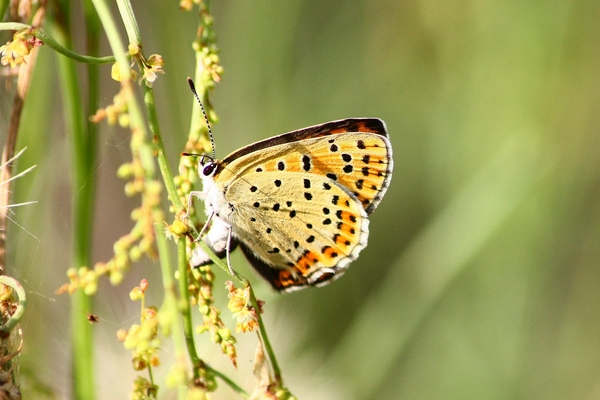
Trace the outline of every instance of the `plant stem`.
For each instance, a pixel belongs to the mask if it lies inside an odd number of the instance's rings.
[[[5,30],[13,30],[30,29],[32,34],[41,40],[46,45],[52,48],[61,54],[75,61],[88,64],[103,64],[112,63],[116,60],[114,56],[98,57],[94,57],[81,55],[70,50],[62,45],[51,36],[45,33],[45,32],[30,25],[12,22],[0,22],[0,31]]]
[[[0,0],[0,16],[4,16],[9,5],[9,0]]]
[[[173,177],[164,149],[155,106],[153,89],[145,85],[144,86],[144,99],[148,116],[149,128],[153,138],[157,153],[156,155],[160,172],[162,176],[168,196],[174,207],[177,215],[184,210],[184,206],[180,198],[177,193]]]
[[[184,340],[182,333],[183,328],[179,314],[178,303],[176,289],[173,277],[173,271],[171,267],[171,260],[164,230],[161,226],[157,225],[155,228],[155,234],[160,263],[164,293],[164,299],[160,312],[168,315],[168,319],[171,323],[169,327],[163,327],[163,330],[169,330],[173,336],[174,349],[175,353],[176,363],[182,366],[186,365],[185,357]],[[187,389],[187,385],[178,385],[178,396],[179,400],[185,400]]]
[[[109,8],[106,0],[91,0],[97,12],[105,31],[110,45],[119,67],[123,95],[126,96],[128,111],[130,122],[130,129],[134,132],[139,131],[144,138],[148,137],[146,126],[145,127],[143,114],[134,93],[132,85],[131,73],[125,49],[121,40],[120,35]],[[140,161],[145,172],[147,179],[153,178],[155,173],[154,160],[152,153],[153,149],[147,142],[139,144],[139,150]]]
[[[193,375],[195,379],[200,378],[199,370],[204,364],[197,355],[195,345],[188,286],[187,275],[186,238],[183,236],[178,239],[178,256],[179,290],[180,294],[179,305],[179,310],[183,319],[183,328],[185,340],[190,358],[193,366]],[[156,146],[158,163],[168,195],[178,214],[183,210],[183,205],[177,193],[174,183],[173,178],[165,153],[155,108],[154,97],[152,88],[145,86],[144,93],[144,99],[148,114],[149,127],[153,137],[153,141]],[[163,280],[167,274],[163,273]],[[164,232],[159,235],[164,237]],[[159,236],[157,231],[157,241]],[[172,280],[169,275],[168,280]]]
[[[222,380],[233,390],[241,397],[244,399],[248,399],[251,397],[250,396],[244,389],[239,386],[228,377],[224,374],[217,370],[213,369],[209,366],[205,366],[206,369],[210,371],[216,376]]]
[[[182,236],[177,240],[178,256],[179,290],[180,296],[179,307],[183,320],[183,325],[184,335],[190,359],[193,366],[193,373],[194,379],[198,379],[200,376],[199,370],[203,367],[204,364],[197,355],[195,346],[193,326],[189,298],[188,280],[187,277],[188,267],[186,253],[186,238]]]
[[[73,179],[73,189],[78,195],[74,196],[73,209],[73,264],[76,269],[89,265],[91,261],[91,243],[94,191],[95,186],[92,171],[92,163],[95,150],[94,137],[90,137],[84,112],[80,102],[81,94],[79,87],[77,70],[73,61],[60,56],[59,61],[61,85],[65,106],[67,129],[71,134],[72,141]],[[93,340],[91,326],[85,318],[81,318],[80,312],[72,312],[71,317],[71,328],[73,344],[73,363],[72,368],[74,397],[78,399],[95,399],[95,393]],[[62,2],[59,7],[60,13],[52,27],[55,35],[65,48],[72,47],[69,16],[70,8],[67,2]],[[72,297],[73,310],[84,311],[88,313],[93,313],[93,300],[82,291],[77,291]]]
[[[87,53],[95,57],[99,54],[102,29],[98,16],[90,0],[84,0],[83,2],[86,24]],[[99,107],[100,89],[99,91],[100,79],[100,70],[98,64],[93,63],[88,65],[87,71],[88,105],[86,115],[92,115]],[[87,125],[88,133],[90,138],[89,142],[90,147],[93,146],[93,154],[96,154],[96,141],[91,138],[96,138],[98,133],[98,125],[87,119]]]
[[[271,366],[273,370],[274,377],[278,387],[283,387],[283,382],[280,368],[277,361],[275,354],[269,340],[264,323],[262,319],[259,306],[253,290],[251,286],[248,281],[247,285],[250,290],[250,297],[252,304],[256,311],[259,327],[260,337],[266,350]]]
[[[129,0],[117,0],[116,2],[124,25],[128,36],[129,42],[141,45],[141,39],[138,25],[133,12],[131,4]]]
[[[249,394],[226,375],[219,371],[214,369],[198,358],[193,337],[193,329],[191,321],[191,309],[189,306],[189,292],[187,289],[187,279],[183,283],[181,277],[181,272],[184,271],[187,278],[187,267],[185,252],[185,238],[181,237],[178,241],[178,253],[179,265],[178,269],[180,277],[179,281],[180,293],[179,303],[177,300],[168,253],[168,248],[165,238],[164,233],[156,229],[157,245],[159,252],[163,282],[163,286],[165,291],[165,299],[161,311],[171,314],[171,330],[174,335],[174,343],[177,362],[185,363],[183,356],[183,345],[184,339],[187,346],[189,356],[194,367],[194,377],[199,376],[199,368],[203,368],[212,373],[226,383],[233,390],[244,399],[249,399]],[[180,322],[180,319],[175,317],[179,311],[183,317],[183,329]],[[188,311],[184,310],[183,304],[187,305]],[[181,390],[178,396],[182,399]],[[185,283],[185,289],[181,288]],[[180,335],[183,330],[184,336]],[[182,397],[185,398],[185,391]],[[180,304],[179,308],[176,304]]]
[[[8,209],[10,201],[10,194],[12,193],[10,181],[18,176],[13,174],[14,155],[23,108],[28,91],[33,70],[39,53],[36,48],[30,55],[26,64],[20,66],[19,71],[17,85],[17,90],[14,97],[7,131],[6,142],[3,149],[1,159],[0,182],[3,186],[3,189],[0,193],[0,208]],[[3,274],[6,264],[7,220],[7,215],[4,213],[0,213],[0,274]]]
[[[279,365],[272,347],[263,321],[260,312],[260,308],[251,285],[248,280],[234,270],[234,277],[243,285],[249,287],[250,291],[250,296],[252,304],[256,311],[259,327],[260,335],[267,353],[269,360],[273,370],[274,377],[279,387],[283,387],[283,382]],[[198,243],[216,265],[229,274],[230,272],[229,267],[201,240]]]

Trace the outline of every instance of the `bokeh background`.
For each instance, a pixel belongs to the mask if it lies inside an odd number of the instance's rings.
[[[394,150],[394,175],[387,195],[371,218],[369,245],[343,278],[328,287],[277,296],[250,271],[238,253],[233,264],[254,282],[259,296],[267,301],[265,318],[288,388],[301,399],[600,399],[600,23],[600,1],[452,1],[232,0],[211,2],[225,76],[212,97],[221,122],[213,127],[219,157],[256,140],[302,127],[340,118],[372,116],[386,120]],[[74,312],[67,297],[54,295],[71,263],[70,205],[80,189],[70,185],[70,143],[64,124],[54,51],[42,47],[27,104],[18,148],[30,147],[18,163],[20,171],[35,163],[38,167],[14,187],[14,202],[37,200],[37,204],[16,210],[9,229],[11,271],[29,290],[31,305],[24,323],[25,347],[21,362],[24,392],[31,398],[69,398],[69,314]],[[155,83],[160,121],[172,168],[176,167],[188,128],[193,100],[185,81],[195,68],[191,45],[197,26],[196,14],[180,12],[176,1],[134,2],[146,54],[159,53],[164,57],[166,74]],[[104,282],[97,297],[97,367],[100,399],[126,398],[135,376],[130,367],[130,355],[115,338],[116,329],[135,323],[139,305],[130,301],[127,292],[143,278],[151,280],[150,303],[162,300],[158,267],[149,261],[133,267],[126,281],[117,289]],[[102,125],[97,161],[98,198],[94,238],[94,261],[109,259],[113,242],[131,228],[129,213],[138,200],[126,198],[115,170],[128,159],[128,132]],[[198,340],[201,355],[250,391],[255,335],[239,337],[240,369],[235,372],[205,337]],[[110,66],[104,66],[102,105],[110,104],[119,84],[110,80]],[[223,384],[214,399],[236,398]],[[228,277],[217,271],[218,289]],[[175,395],[163,390],[162,399]],[[170,356],[168,341],[164,357]]]

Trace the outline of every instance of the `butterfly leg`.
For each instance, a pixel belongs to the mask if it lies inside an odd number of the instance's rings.
[[[230,257],[231,249],[232,233],[232,229],[229,225],[228,232],[226,246],[226,256],[227,264],[229,271],[232,276],[234,276],[234,272],[232,267],[231,264]]]
[[[237,244],[231,232],[231,225],[227,223],[215,215],[213,214],[209,214],[205,226],[202,230],[198,240],[201,240],[208,245],[211,250],[220,258],[226,257],[229,252],[233,251]],[[208,255],[200,246],[196,246],[192,254],[191,262],[192,266],[196,267],[210,263],[211,259]]]
[[[200,191],[191,191],[188,195],[187,201],[186,218],[189,217],[190,211],[192,207],[193,202],[193,198],[195,197],[199,199],[204,200],[205,196],[204,192]]]
[[[201,239],[208,228],[214,216],[214,212],[213,212],[211,213],[210,213],[201,230],[199,234],[195,240],[194,241],[196,242],[200,240],[202,240]]]

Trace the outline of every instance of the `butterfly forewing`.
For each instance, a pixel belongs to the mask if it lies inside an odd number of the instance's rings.
[[[242,156],[267,148],[282,144],[337,134],[342,134],[350,132],[366,132],[387,137],[387,130],[385,124],[381,119],[373,118],[351,118],[341,120],[333,121],[293,131],[259,141],[244,147],[228,155],[222,160],[226,164]]]
[[[393,166],[391,148],[383,122],[377,119],[354,119],[351,125],[347,120],[334,122],[289,133],[247,146],[262,154],[258,160],[253,152],[247,152],[247,148],[241,149],[224,159],[219,172],[223,181],[233,179],[233,175],[244,175],[256,172],[275,171],[284,172],[296,172],[326,176],[348,189],[357,199],[369,215],[376,208],[388,187]],[[361,128],[365,131],[353,131]],[[321,128],[327,126],[327,130]]]

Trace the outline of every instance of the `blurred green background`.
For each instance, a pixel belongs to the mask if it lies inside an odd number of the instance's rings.
[[[302,127],[341,118],[371,116],[386,120],[394,151],[394,175],[386,197],[371,218],[369,245],[343,278],[328,287],[279,296],[250,271],[238,253],[233,263],[256,284],[258,296],[266,300],[265,319],[289,389],[301,399],[600,399],[600,30],[598,1],[349,1],[232,0],[211,2],[225,73],[212,98],[221,122],[213,127],[219,157],[256,140]],[[70,149],[57,82],[56,53],[42,47],[27,105],[18,148],[30,146],[19,162],[19,171],[36,163],[38,168],[16,184],[14,202],[36,200],[38,204],[16,210],[9,233],[12,272],[30,291],[31,303],[23,328],[26,342],[21,364],[25,394],[56,390],[56,398],[68,398],[69,366],[68,314],[73,311],[66,296],[54,296],[70,264],[70,204],[79,189],[70,187]],[[134,2],[146,54],[159,53],[164,57],[166,74],[155,83],[160,121],[172,168],[176,167],[187,133],[193,99],[185,82],[195,66],[191,46],[197,26],[196,14],[180,12],[176,1]],[[98,376],[100,399],[126,398],[135,375],[130,369],[129,354],[115,338],[115,330],[135,322],[139,304],[130,302],[127,292],[144,277],[151,281],[150,303],[162,300],[158,267],[145,261],[132,269],[126,281],[117,289],[104,282],[97,298]],[[115,240],[131,228],[129,213],[138,200],[123,196],[123,183],[114,176],[119,165],[128,160],[128,132],[102,124],[96,173],[99,181],[93,259],[108,260]],[[253,388],[251,370],[256,336],[239,334],[240,371],[235,372],[206,338],[198,341],[202,355],[246,388]],[[110,65],[103,67],[104,106],[111,102],[119,84],[110,80]],[[232,392],[222,384],[214,399],[235,398]],[[217,290],[228,277],[217,271]]]

